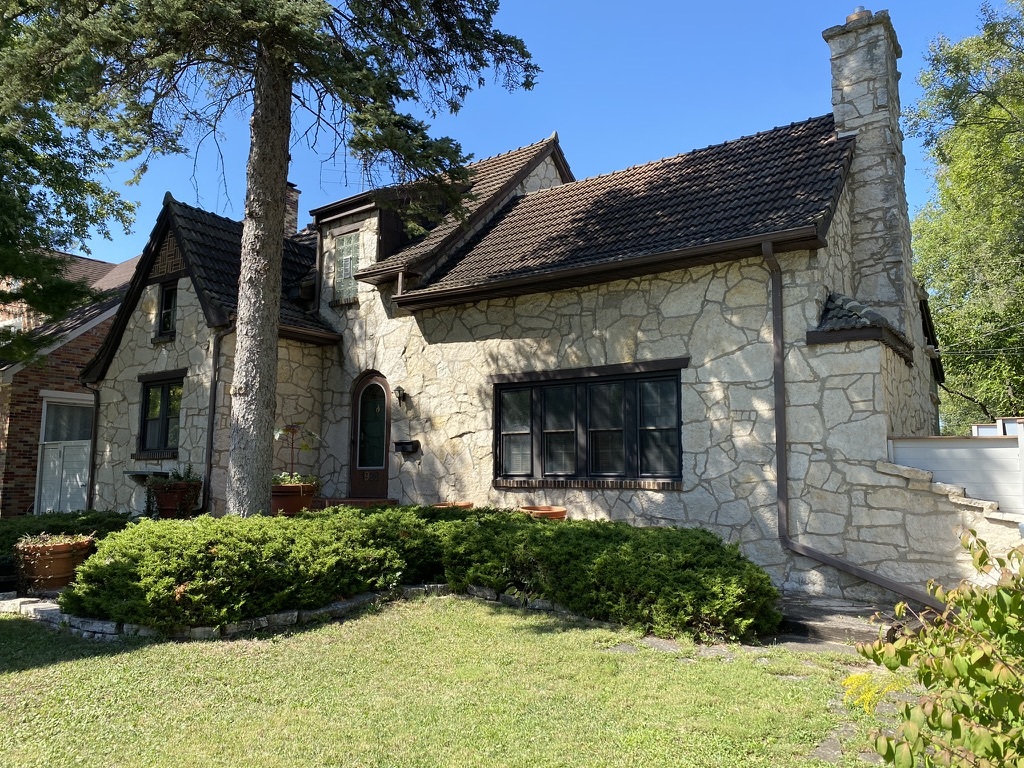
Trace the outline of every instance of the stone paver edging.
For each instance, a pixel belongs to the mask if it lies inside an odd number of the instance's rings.
[[[333,602],[320,608],[305,610],[293,609],[217,627],[183,627],[172,633],[165,633],[141,625],[111,621],[83,618],[63,613],[56,602],[45,598],[18,597],[16,593],[0,593],[0,614],[20,615],[41,623],[55,630],[61,630],[82,638],[103,641],[117,641],[125,637],[165,637],[176,640],[204,640],[224,638],[269,628],[280,628],[345,617],[369,605],[380,604],[399,595],[395,593],[365,593],[346,600]],[[506,594],[499,594],[493,589],[470,585],[467,590],[468,595],[475,598],[531,610],[551,612],[569,617],[573,616],[567,609],[544,599],[526,599]],[[400,595],[406,599],[430,595],[446,595],[452,593],[447,584],[422,584],[402,587]]]

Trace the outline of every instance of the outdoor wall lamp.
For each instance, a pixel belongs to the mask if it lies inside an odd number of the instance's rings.
[[[406,391],[400,386],[394,387],[393,393],[398,401],[400,405],[404,406],[407,395]]]

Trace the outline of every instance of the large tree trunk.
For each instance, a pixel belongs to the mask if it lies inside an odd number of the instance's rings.
[[[286,188],[288,171],[291,118],[291,77],[288,65],[279,61],[261,45],[257,50],[253,112],[250,122],[251,144],[247,167],[247,186],[241,248],[241,258],[236,329],[237,339],[231,394],[231,429],[226,512],[243,516],[270,511],[274,427],[276,415],[276,376]]]

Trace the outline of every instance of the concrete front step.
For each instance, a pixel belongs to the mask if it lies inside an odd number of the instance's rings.
[[[879,638],[879,629],[888,630],[894,623],[892,608],[827,598],[801,597],[783,597],[780,608],[784,618],[778,634],[839,643],[871,642]],[[884,618],[872,624],[872,617],[879,612]]]

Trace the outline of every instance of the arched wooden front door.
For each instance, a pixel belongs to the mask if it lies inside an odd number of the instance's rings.
[[[358,383],[354,391],[353,406],[349,496],[353,498],[387,498],[388,486],[388,450],[391,422],[390,413],[391,393],[386,381],[382,376],[372,375],[364,378]]]

